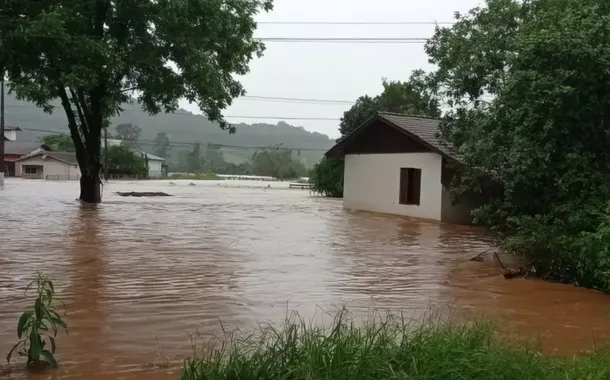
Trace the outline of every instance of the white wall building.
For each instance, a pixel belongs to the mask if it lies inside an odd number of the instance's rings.
[[[149,178],[158,178],[162,177],[164,173],[163,170],[163,165],[166,159],[141,151],[140,152],[144,158],[147,158],[148,162],[149,174]]]
[[[17,139],[17,132],[22,130],[18,127],[5,126],[4,133],[4,139],[8,141],[16,141]]]
[[[439,120],[391,113],[379,113],[342,139],[325,154],[329,157],[345,157],[344,188],[344,208],[394,214],[453,223],[469,224],[472,220],[470,210],[479,203],[476,197],[468,197],[454,205],[448,189],[453,173],[450,164],[458,162],[449,149],[439,142],[436,136],[438,131]]]
[[[15,162],[15,176],[24,178],[33,179],[66,180],[76,180],[80,179],[81,173],[74,153],[42,151],[37,151],[19,158]]]

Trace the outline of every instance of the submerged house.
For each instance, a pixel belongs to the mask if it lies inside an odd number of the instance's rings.
[[[78,180],[80,177],[80,171],[75,153],[63,152],[54,152],[42,150],[38,150],[19,158],[15,162],[15,175],[22,178],[31,179],[66,180]]]
[[[326,157],[345,157],[344,188],[344,208],[402,215],[457,224],[468,224],[472,222],[471,209],[481,204],[481,197],[471,196],[454,203],[448,189],[453,175],[452,164],[458,161],[448,148],[438,140],[437,136],[440,120],[392,113],[379,113],[351,133],[344,137],[326,153]]]

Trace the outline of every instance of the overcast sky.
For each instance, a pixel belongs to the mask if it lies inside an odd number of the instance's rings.
[[[328,99],[353,101],[361,95],[377,95],[381,90],[381,81],[383,77],[393,80],[407,80],[412,70],[420,68],[431,69],[422,44],[381,44],[274,42],[267,42],[264,57],[251,61],[249,74],[240,79],[250,96]],[[275,0],[274,10],[269,13],[258,15],[257,22],[361,21],[376,22],[432,21],[443,22],[452,21],[454,11],[464,12],[481,4],[481,0]],[[297,25],[259,24],[256,37],[430,37],[434,30],[434,25]],[[265,116],[269,119],[240,119],[228,117],[231,122],[266,122],[275,124],[279,121],[278,117],[309,117],[338,118],[351,106],[344,104],[313,104],[261,101],[249,99],[238,99],[224,114],[228,116]],[[339,136],[338,121],[286,120],[290,124],[303,126],[307,130],[323,133],[335,138]],[[196,106],[184,104],[184,108],[199,113]]]

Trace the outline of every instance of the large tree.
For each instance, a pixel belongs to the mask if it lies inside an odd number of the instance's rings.
[[[155,143],[154,148],[155,155],[166,159],[170,159],[170,153],[171,149],[170,140],[165,132],[159,132],[155,138],[154,143]]]
[[[610,228],[608,210],[610,195],[610,126],[610,2],[603,0],[488,0],[486,6],[458,16],[457,23],[450,29],[439,29],[426,48],[438,69],[432,76],[438,91],[452,107],[442,127],[442,135],[454,148],[465,164],[454,188],[456,195],[477,189],[477,183],[483,174],[502,186],[502,191],[494,194],[489,203],[475,212],[478,220],[506,233],[508,237],[506,247],[530,257],[539,274],[547,275],[554,279],[610,290]]]
[[[206,0],[49,0],[43,1],[5,0],[0,8],[0,72],[7,72],[10,88],[19,98],[32,101],[49,113],[53,111],[51,100],[59,98],[67,118],[82,174],[80,199],[86,202],[100,202],[101,137],[110,117],[119,113],[121,105],[135,97],[144,109],[151,113],[176,111],[180,98],[196,103],[209,119],[218,122],[221,128],[234,130],[222,117],[222,110],[245,91],[235,77],[247,73],[250,59],[262,53],[263,46],[253,35],[256,24],[253,18],[259,11],[271,9],[271,0],[240,0],[228,1]]]
[[[438,99],[431,90],[424,72],[420,70],[415,70],[407,82],[382,80],[383,90],[380,95],[373,97],[367,95],[359,97],[353,106],[343,114],[339,126],[339,130],[342,137],[346,136],[380,111],[432,117],[440,117],[441,113]],[[311,172],[310,179],[314,191],[325,196],[334,197],[343,197],[344,160],[340,158],[324,158],[316,164]]]
[[[123,123],[116,126],[115,128],[116,134],[115,132],[115,137],[122,140],[126,141],[134,145],[136,145],[141,135],[141,129],[139,126],[129,123]]]

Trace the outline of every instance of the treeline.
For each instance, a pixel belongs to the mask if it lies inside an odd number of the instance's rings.
[[[378,109],[383,110],[383,98],[398,99],[401,103],[398,112],[438,116],[439,108],[428,104],[442,105],[440,136],[461,160],[451,188],[457,200],[467,192],[481,193],[484,180],[495,184],[496,191],[488,194],[486,204],[473,212],[476,223],[490,227],[502,237],[503,249],[525,256],[528,271],[544,278],[610,291],[610,122],[610,3],[606,0],[487,0],[485,5],[464,14],[456,14],[455,25],[444,28],[439,27],[424,48],[436,70],[425,74],[418,72],[396,92],[384,88],[384,92],[376,98],[362,97],[344,116],[340,124],[343,136]],[[340,196],[342,191],[341,162],[325,159],[316,166],[312,179],[316,189],[323,194]]]
[[[223,151],[217,146],[213,144],[208,144],[204,146],[200,143],[196,143],[191,151],[180,155],[177,166],[171,166],[170,171],[193,173],[205,173],[212,172],[221,174],[252,175],[270,176],[280,179],[291,179],[306,176],[307,170],[302,162],[299,158],[292,150],[283,148],[280,146],[273,146],[256,150],[249,160],[238,163],[229,162],[225,159]]]

